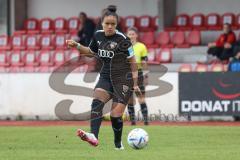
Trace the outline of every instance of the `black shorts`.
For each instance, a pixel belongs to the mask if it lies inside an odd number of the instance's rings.
[[[128,101],[132,94],[133,86],[133,81],[131,80],[127,80],[125,77],[116,79],[116,83],[114,83],[114,80],[112,80],[109,78],[102,77],[100,76],[99,80],[96,86],[95,85],[95,89],[98,88],[104,89],[105,90],[110,94],[113,101],[113,102],[120,103],[127,105],[128,103]]]

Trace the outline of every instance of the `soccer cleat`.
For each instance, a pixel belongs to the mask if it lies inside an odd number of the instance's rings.
[[[146,121],[145,120],[144,125],[148,126],[146,125],[149,125],[149,123],[150,122]]]
[[[124,146],[123,146],[122,142],[117,142],[119,143],[115,143],[115,150],[124,150]]]
[[[98,140],[94,135],[94,134],[86,132],[80,129],[78,129],[77,132],[77,136],[81,138],[81,140],[88,142],[89,144],[95,147],[98,146],[98,142],[99,144]]]

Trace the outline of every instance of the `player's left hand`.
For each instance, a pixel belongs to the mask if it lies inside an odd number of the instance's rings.
[[[137,96],[141,96],[142,94],[140,89],[139,86],[134,86],[133,88],[135,93]]]

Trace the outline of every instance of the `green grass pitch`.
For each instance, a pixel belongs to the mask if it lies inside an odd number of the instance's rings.
[[[137,127],[124,126],[123,143],[125,147],[125,150],[119,151],[114,150],[113,141],[113,132],[111,126],[102,126],[100,133],[100,145],[95,148],[83,142],[76,136],[75,132],[78,127],[76,126],[62,126],[60,127],[0,127],[0,159],[3,160],[149,160],[228,160],[239,160],[240,154],[240,127],[211,127],[189,126],[151,126],[143,127],[149,134],[150,140],[148,146],[142,150],[135,150],[129,147],[126,140],[128,131]],[[83,129],[87,129],[89,127],[83,127]]]

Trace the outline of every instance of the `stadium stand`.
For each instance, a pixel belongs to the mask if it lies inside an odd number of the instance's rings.
[[[134,26],[138,28],[140,32],[140,40],[148,46],[149,56],[149,64],[158,64],[163,63],[168,66],[170,71],[177,71],[182,68],[182,64],[187,63],[193,67],[190,71],[195,71],[200,66],[196,66],[197,61],[203,61],[207,60],[206,53],[207,48],[206,45],[209,41],[213,41],[219,35],[222,23],[231,23],[235,29],[240,27],[240,14],[238,15],[229,12],[221,15],[217,13],[211,13],[207,15],[200,13],[196,13],[192,15],[184,14],[177,15],[172,26],[166,28],[162,31],[157,31],[159,19],[158,16],[143,15],[138,17],[133,15],[124,17],[121,17],[121,21],[120,21],[124,31],[129,27]],[[71,39],[78,40],[77,32],[80,25],[78,17],[71,17],[67,19],[63,17],[58,17],[54,20],[49,17],[40,19],[30,18],[25,21],[23,29],[15,32],[11,37],[4,35],[0,35],[1,67],[1,72],[8,66],[12,65],[11,61],[13,56],[17,59],[16,52],[23,52],[23,57],[19,57],[19,66],[13,63],[14,67],[25,67],[25,69],[19,71],[32,72],[38,71],[47,72],[51,71],[54,67],[59,65],[73,57],[80,55],[76,50],[66,51],[65,39]],[[220,64],[219,65],[209,66],[207,71],[224,71],[224,65]],[[87,68],[82,66],[81,70],[85,70]],[[92,19],[99,20],[99,16]],[[236,31],[239,35],[240,33]]]

